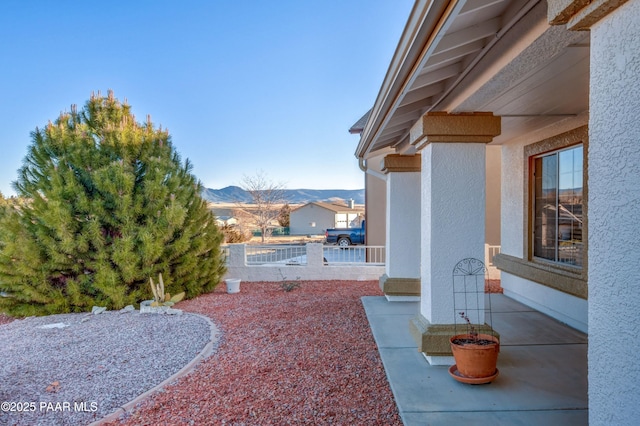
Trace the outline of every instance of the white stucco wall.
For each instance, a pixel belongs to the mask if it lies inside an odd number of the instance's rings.
[[[529,141],[515,141],[502,146],[502,174],[501,221],[501,253],[521,258],[523,257],[524,198],[524,177],[523,173],[524,163],[524,156],[523,147]]]
[[[588,248],[589,268],[589,425],[636,425],[640,416],[640,365],[637,361],[640,353],[640,269],[637,264],[640,259],[640,117],[640,1],[629,1],[591,28],[591,64],[589,178],[589,244]]]
[[[420,197],[420,172],[390,172],[387,177],[387,203],[386,256],[387,261],[386,268],[386,274],[393,278],[420,278],[420,215],[421,210]]]
[[[431,143],[422,150],[421,197],[422,208],[421,231],[421,313],[431,324],[452,324],[456,318],[453,305],[452,280],[453,269],[457,263],[465,258],[484,259],[485,227],[485,176],[486,172],[485,157],[486,145],[477,143]]]
[[[588,333],[588,302],[583,299],[572,296],[549,287],[543,286],[529,280],[517,276],[502,272],[502,279],[504,294],[509,297],[548,315],[584,333]]]

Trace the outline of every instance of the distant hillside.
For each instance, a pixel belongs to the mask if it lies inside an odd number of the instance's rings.
[[[364,204],[364,189],[354,190],[330,189],[326,190],[304,189],[290,189],[285,191],[285,195],[289,203],[294,204],[304,204],[310,202],[348,200],[353,199],[356,204]],[[202,192],[202,196],[206,201],[217,203],[252,202],[251,196],[241,188],[236,186],[230,186],[222,189],[213,189],[205,188]]]

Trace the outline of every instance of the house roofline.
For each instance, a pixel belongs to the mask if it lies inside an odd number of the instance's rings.
[[[411,82],[410,77],[414,75],[429,50],[428,48],[437,38],[438,34],[443,28],[445,22],[455,13],[459,11],[457,0],[452,1],[440,0],[417,0],[413,7],[396,49],[369,117],[361,134],[360,140],[355,152],[356,158],[364,158],[378,134],[382,131],[407,88]]]

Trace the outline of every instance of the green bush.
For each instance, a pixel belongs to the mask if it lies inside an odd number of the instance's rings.
[[[110,91],[107,97],[92,96],[81,112],[74,107],[70,113],[62,113],[56,121],[32,132],[32,143],[14,186],[19,196],[27,201],[21,205],[5,203],[0,207],[0,290],[9,297],[0,297],[0,311],[19,316],[88,311],[94,305],[117,309],[152,297],[148,279],[162,273],[169,293],[174,294],[184,291],[189,299],[214,289],[224,272],[220,249],[223,236],[216,226],[214,217],[200,196],[201,185],[192,174],[188,159],[183,165],[166,130],[154,128],[149,117],[144,125],[136,122],[129,105],[120,103]]]

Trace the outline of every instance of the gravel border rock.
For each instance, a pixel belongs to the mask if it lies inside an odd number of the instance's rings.
[[[141,314],[137,312],[115,312],[99,314],[67,314],[27,318],[0,326],[0,402],[4,403],[0,417],[0,425],[69,425],[88,424],[132,405],[128,404],[181,371],[204,351],[210,354],[215,346],[217,330],[208,318],[193,314],[173,315]]]

